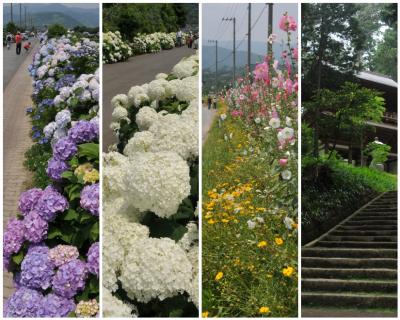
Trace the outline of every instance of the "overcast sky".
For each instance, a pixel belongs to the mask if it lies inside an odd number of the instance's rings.
[[[236,17],[236,37],[237,41],[241,41],[247,33],[248,25],[248,18],[247,3],[233,3],[231,4],[203,4],[202,14],[203,18],[202,34],[205,41],[209,40],[232,41],[233,35],[233,29],[232,22],[221,22],[222,17]],[[266,42],[267,34],[267,25],[268,9],[265,4],[259,3],[252,3],[252,26],[256,21],[258,17],[260,17],[257,23],[252,30],[252,40]],[[296,21],[298,20],[297,4],[288,4],[281,3],[273,5],[273,33],[278,34],[278,42],[285,35],[278,27],[279,20],[283,13],[287,11],[289,15],[295,17]]]

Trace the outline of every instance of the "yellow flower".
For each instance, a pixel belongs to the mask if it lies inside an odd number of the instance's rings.
[[[209,312],[207,311],[203,312],[202,313],[202,317],[204,318],[208,318],[209,314]]]
[[[99,179],[99,172],[95,169],[90,170],[92,171],[86,171],[83,177],[83,181],[86,183],[94,183],[98,181]]]
[[[270,312],[270,308],[268,307],[262,306],[264,307],[260,307],[259,312],[259,313],[263,314],[268,313]]]
[[[291,277],[294,271],[294,268],[289,266],[285,268],[283,268],[282,272],[284,276],[289,277]]]
[[[282,238],[278,237],[276,238],[275,239],[275,243],[278,245],[282,245],[284,241],[283,240]]]
[[[260,241],[257,245],[257,247],[262,248],[266,246],[267,246],[267,242],[265,241]]]
[[[218,272],[215,277],[215,280],[218,281],[221,279],[222,279],[223,275],[224,275],[223,272]]]
[[[226,223],[230,222],[229,221],[228,219],[222,219],[221,222]]]
[[[212,219],[210,219],[207,221],[209,225],[210,223],[211,225],[216,223],[216,221]]]

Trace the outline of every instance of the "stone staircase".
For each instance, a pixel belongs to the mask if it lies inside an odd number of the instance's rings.
[[[335,315],[334,309],[353,310],[345,316],[366,316],[370,310],[374,310],[374,316],[396,316],[397,312],[397,192],[388,192],[379,196],[346,219],[320,238],[302,248],[302,316],[324,316],[330,308]],[[321,310],[320,315],[317,310]]]

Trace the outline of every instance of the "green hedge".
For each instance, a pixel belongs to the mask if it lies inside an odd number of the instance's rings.
[[[354,167],[338,160],[330,160],[307,158],[303,158],[302,163],[302,240],[304,244],[320,236],[380,193],[397,189],[397,176],[392,174],[365,167]]]

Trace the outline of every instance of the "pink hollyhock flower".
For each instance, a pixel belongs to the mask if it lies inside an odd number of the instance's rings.
[[[279,160],[279,165],[283,167],[287,165],[288,161],[288,159],[283,158]]]
[[[293,83],[291,79],[287,79],[285,83],[285,87],[286,91],[289,95],[292,94],[293,90]]]
[[[291,64],[289,60],[290,59],[286,59],[285,62],[286,67],[289,77],[291,74]]]
[[[292,55],[295,60],[298,60],[298,49],[296,48],[292,48]]]
[[[296,31],[297,29],[297,24],[294,18],[295,17],[289,16],[286,14],[284,14],[281,18],[279,22],[279,28],[284,31],[288,32],[289,31]]]
[[[256,65],[255,70],[253,71],[254,77],[255,75],[255,80],[262,80],[266,82],[267,84],[269,81],[269,67],[267,62],[266,61],[262,63]]]
[[[243,112],[240,110],[233,110],[231,113],[232,116],[235,117],[239,117],[243,116]]]

